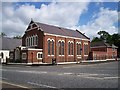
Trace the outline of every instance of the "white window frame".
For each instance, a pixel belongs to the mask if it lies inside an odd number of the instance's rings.
[[[33,42],[33,36],[31,36],[32,40],[32,47],[33,45],[34,40]]]
[[[22,53],[22,59],[27,59],[27,53]],[[24,58],[23,55],[26,55]]]
[[[51,44],[52,40],[53,41],[55,45],[55,41],[55,40],[51,38],[47,38],[47,44],[49,40]],[[49,53],[51,54],[46,56],[54,56],[55,55],[55,51],[54,50],[54,55],[51,53]],[[55,46],[54,47],[55,50]]]
[[[70,53],[70,55],[69,54],[68,52],[68,56],[75,56],[74,55],[74,41],[70,40],[68,42],[68,46],[70,42],[70,46],[71,46],[71,42],[73,45],[73,54]],[[68,49],[69,49],[69,48],[68,47]],[[70,48],[71,48],[71,47],[70,47]]]
[[[82,48],[82,44],[80,40],[79,43],[77,40],[76,45],[76,53],[78,58],[81,58],[82,52],[81,55],[78,55],[77,52],[77,43],[79,46],[80,44]]]
[[[89,44],[88,43],[88,42],[84,42],[84,46]],[[85,54],[84,54],[84,56],[89,56]]]
[[[10,53],[10,59],[13,59],[14,56],[13,53]],[[11,56],[12,54],[12,58]]]
[[[37,47],[38,43],[38,35],[35,35],[35,40],[36,40],[35,44]]]
[[[43,58],[43,52],[37,52],[37,58],[38,60],[42,60]],[[38,58],[39,53],[40,54],[42,54],[42,58]]]

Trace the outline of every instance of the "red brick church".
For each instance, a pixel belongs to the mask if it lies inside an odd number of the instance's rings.
[[[86,60],[88,59],[88,55],[90,50],[90,39],[79,31],[77,30],[73,30],[60,27],[49,25],[37,22],[34,22],[32,19],[31,21],[28,26],[28,27],[25,32],[25,33],[22,38],[22,46],[20,47],[18,47],[14,50],[15,51],[10,53],[11,58],[9,59],[14,60],[20,60],[21,62],[30,63],[51,63],[52,61],[52,59],[54,59],[58,62],[56,63],[63,62],[78,62],[82,60]]]

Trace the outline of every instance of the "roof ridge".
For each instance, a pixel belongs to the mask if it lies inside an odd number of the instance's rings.
[[[76,31],[74,29],[64,28],[66,27],[57,26],[50,24],[42,23],[38,22],[34,22],[37,23],[42,24],[54,27],[61,29],[59,28],[63,29],[67,29],[72,31]]]
[[[42,29],[43,29],[44,32],[47,33],[61,35],[66,36],[75,37],[87,39],[91,39],[89,38],[85,35],[79,31],[79,32],[74,29],[62,27],[54,25],[52,25],[45,23],[37,22],[33,22],[36,24]]]

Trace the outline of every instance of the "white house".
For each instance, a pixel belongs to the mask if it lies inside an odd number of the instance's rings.
[[[9,58],[9,54],[10,50],[12,50],[17,47],[21,45],[22,45],[22,40],[20,39],[16,39],[5,37],[0,37],[0,63],[5,63],[7,58]]]

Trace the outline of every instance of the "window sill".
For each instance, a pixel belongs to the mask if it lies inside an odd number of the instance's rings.
[[[67,55],[70,56],[75,56],[73,55]]]
[[[65,56],[63,55],[58,55],[61,56]]]
[[[42,58],[37,58],[38,60],[42,60]]]
[[[53,55],[47,55],[50,56],[55,56]]]

